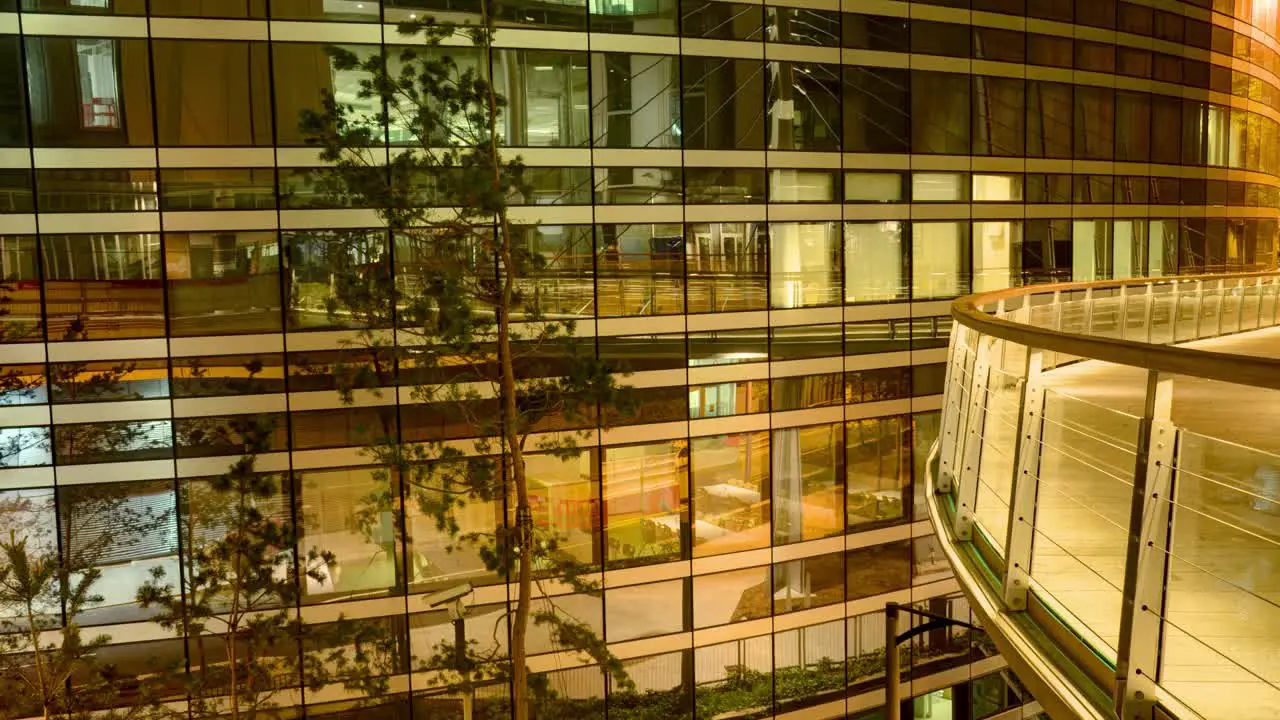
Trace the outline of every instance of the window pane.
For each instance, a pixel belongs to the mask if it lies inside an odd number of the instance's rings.
[[[770,228],[771,306],[776,309],[838,304],[840,298],[841,278],[841,241],[839,223],[831,222],[813,223],[770,223]]]
[[[610,587],[607,592],[606,613],[607,640],[611,643],[621,642],[640,638],[681,632],[688,629],[684,612],[686,579],[670,580],[626,587]]]
[[[676,35],[679,12],[677,0],[657,0],[647,3],[619,3],[608,0],[590,0],[589,5],[591,31],[596,32],[619,33],[638,33],[656,35]]]
[[[327,90],[333,93],[337,102],[353,107],[357,116],[366,116],[381,110],[381,105],[373,100],[359,98],[360,82],[369,79],[368,74],[358,70],[336,70],[323,44],[314,43],[286,43],[278,42],[271,45],[273,80],[272,84],[275,106],[277,145],[303,145],[305,139],[299,127],[302,112],[306,109],[321,110],[321,92]],[[354,53],[362,60],[376,52],[373,46],[341,45],[341,49]]]
[[[488,500],[472,495],[459,498],[465,488],[483,486],[483,479],[491,477],[496,468],[491,458],[477,459],[468,462],[415,464],[403,475],[407,532],[406,546],[411,587],[415,592],[450,587],[465,582],[480,586],[497,582],[498,574],[487,568],[478,544],[458,539],[468,534],[492,535],[501,522],[502,504],[500,499]],[[457,534],[437,524],[437,517],[451,518],[457,525]],[[452,488],[458,492],[444,492]]]
[[[168,363],[165,359],[146,360],[97,361],[68,363],[51,363],[49,367],[49,393],[53,403],[74,403],[167,398],[169,394]]]
[[[58,425],[54,429],[54,447],[57,464],[64,465],[166,459],[172,457],[172,432],[169,420],[87,423]]]
[[[792,326],[771,328],[770,359],[775,361],[838,356],[842,354],[842,327],[838,324],[824,325]]]
[[[554,538],[562,552],[568,553],[579,564],[587,566],[597,565],[602,559],[598,529],[599,515],[600,479],[598,465],[598,450],[593,448],[582,451],[576,458],[564,460],[548,455],[526,455],[526,470],[535,531],[545,538]],[[509,522],[514,523],[515,502],[513,498],[507,503],[511,514]]]
[[[725,312],[766,309],[767,263],[767,238],[763,223],[701,223],[687,225],[686,251],[688,280],[688,312]]]
[[[276,208],[276,190],[275,171],[270,168],[231,169],[164,169],[160,171],[161,210],[270,209]]]
[[[638,445],[603,448],[603,487],[605,530],[609,564],[614,567],[679,559],[684,556],[683,550],[688,524],[688,446],[686,440]]]
[[[911,581],[911,541],[901,541],[849,551],[846,556],[847,579],[846,584],[846,599],[851,600],[867,597],[910,587]]]
[[[821,151],[838,151],[841,146],[841,72],[839,66],[811,63],[777,62],[769,65],[769,149]],[[720,6],[725,3],[711,2]]]
[[[23,62],[21,56],[21,38],[17,35],[8,35],[0,38],[0,147],[22,147],[28,143],[26,90],[24,83]]]
[[[151,45],[155,61],[156,117],[159,144],[169,146],[270,145],[272,128],[268,44],[259,42],[239,42],[154,39]],[[281,119],[292,123],[296,119],[286,117]]]
[[[912,299],[923,299],[952,297],[967,294],[969,290],[969,223],[943,222],[917,222],[912,224]]]
[[[824,407],[843,404],[843,378],[841,372],[828,374],[773,378],[769,393],[772,398],[772,410],[775,412]]]
[[[973,227],[973,283],[972,292],[985,292],[1010,287],[1013,283],[1013,249],[1021,246],[1022,222],[974,222]]]
[[[847,424],[846,444],[847,472],[847,502],[848,524],[850,529],[873,523],[898,521],[906,519],[906,501],[911,478],[910,433],[905,416],[895,416],[852,421]]]
[[[607,317],[676,314],[682,312],[684,306],[682,228],[678,223],[636,223],[632,224],[605,224],[597,227],[595,280],[600,306],[599,317]]]
[[[74,212],[153,211],[157,209],[156,171],[152,170],[79,169],[75,170],[36,170],[37,203],[41,212]]]
[[[774,493],[774,544],[783,544],[823,538],[843,532],[842,466],[844,454],[841,424],[832,424],[774,430],[772,440],[772,470]]]
[[[840,176],[836,171],[776,169],[770,171],[770,183],[768,201],[774,203],[830,203],[837,200]]]
[[[828,605],[844,601],[844,553],[833,553],[788,562],[776,563],[773,567],[773,610],[778,614]]]
[[[120,338],[161,337],[164,333],[164,294],[160,276],[160,236],[152,234],[122,235],[55,235],[41,237],[48,340],[91,340]]]
[[[904,224],[898,221],[885,221],[876,223],[845,223],[845,270],[846,276],[845,303],[878,302],[906,299],[908,291],[905,275],[908,260],[902,236]]]
[[[360,468],[302,472],[297,482],[298,514],[302,529],[299,551],[303,557],[312,546],[333,553],[337,562],[326,567],[324,581],[309,577],[302,579],[304,599],[313,602],[339,595],[376,595],[398,586],[401,563],[394,528],[395,503],[373,500],[389,493],[392,498],[399,494],[384,469]]]
[[[165,234],[166,267],[171,336],[181,336],[273,332],[281,329],[280,261],[278,244],[274,232],[222,232]]]
[[[771,611],[770,592],[770,568],[766,566],[693,577],[694,628],[699,629],[770,616]]]
[[[615,53],[593,53],[591,57],[593,144],[597,147],[680,147],[680,99],[679,66],[676,58],[670,56]]]
[[[978,155],[1017,157],[1023,155],[1026,131],[1025,126],[1026,87],[1023,80],[997,77],[974,77],[973,128],[973,154]]]
[[[143,39],[44,37],[28,37],[25,41],[30,110],[35,145],[46,147],[150,146],[155,144],[153,131],[148,41]]]
[[[202,397],[249,394],[283,393],[285,388],[283,359],[279,354],[265,353],[263,354],[173,358],[173,397]]]
[[[684,143],[686,149],[763,149],[765,145],[765,78],[763,61],[683,56],[682,61]]]
[[[291,331],[327,327],[356,327],[385,326],[390,324],[391,308],[386,300],[390,273],[386,234],[382,231],[346,230],[285,233],[282,241],[290,256],[290,268],[288,321]]]
[[[968,154],[970,143],[970,75],[914,71],[911,75],[911,110],[912,128],[911,153],[956,154]]]
[[[674,167],[650,168],[626,167],[595,167],[594,172],[595,204],[678,204],[682,201],[683,189],[682,168]]]
[[[694,511],[694,555],[698,557],[768,546],[770,514],[769,463],[769,438],[767,433],[758,432],[697,438],[691,440]]]
[[[506,144],[515,147],[541,146],[564,147],[586,146],[588,139],[588,77],[587,54],[579,52],[568,52],[517,50],[497,50],[494,59],[495,87],[508,101],[506,116]]]
[[[42,314],[41,306],[42,290],[36,237],[30,236],[0,235],[0,279],[6,286],[1,297],[5,299],[5,316],[0,328],[0,343],[35,342],[44,339],[41,332]]]
[[[845,66],[843,70],[844,89],[843,94],[844,151],[849,152],[892,153],[904,153],[909,151],[911,138],[909,95],[910,91],[910,76],[908,70],[858,67]]]

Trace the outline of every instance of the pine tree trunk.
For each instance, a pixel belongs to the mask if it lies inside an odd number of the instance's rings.
[[[33,662],[40,694],[40,700],[42,708],[42,717],[47,720],[51,717],[50,708],[51,700],[49,688],[49,680],[46,676],[46,671],[40,644],[40,632],[38,628],[32,603],[29,600],[26,604],[26,612],[28,623],[28,634],[31,639],[33,654]]]

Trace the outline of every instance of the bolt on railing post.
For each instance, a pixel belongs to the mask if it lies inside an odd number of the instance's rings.
[[[964,423],[960,464],[957,472],[955,531],[957,538],[962,541],[971,541],[983,440],[982,435],[984,428],[988,394],[987,385],[990,372],[991,347],[995,339],[978,335],[976,344],[969,406]]]
[[[1006,606],[1012,610],[1025,610],[1029,583],[1041,452],[1042,424],[1044,405],[1043,350],[1028,347],[1024,381],[1021,393],[1011,501],[1006,542],[1006,565],[1003,593]]]
[[[1116,669],[1115,709],[1121,720],[1149,720],[1154,706],[1168,565],[1167,546],[1171,528],[1174,484],[1173,462],[1176,449],[1177,431],[1171,420],[1173,375],[1150,370],[1147,377],[1144,414],[1140,422],[1131,503]]]

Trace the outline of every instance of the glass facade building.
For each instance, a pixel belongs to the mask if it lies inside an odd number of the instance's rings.
[[[643,399],[638,413],[602,430],[576,460],[529,459],[536,524],[556,528],[605,586],[601,597],[560,597],[622,657],[642,696],[670,698],[680,716],[858,717],[882,704],[883,605],[887,599],[968,617],[915,491],[938,426],[952,297],[1030,283],[1274,269],[1280,201],[1280,51],[1276,0],[795,0],[743,3],[714,0],[518,0],[500,5],[493,57],[458,47],[460,65],[485,66],[507,102],[501,132],[530,168],[531,192],[512,213],[530,247],[555,260],[525,288],[579,323],[583,343],[627,373]],[[423,0],[0,0],[0,278],[6,287],[0,369],[13,381],[0,400],[0,524],[38,528],[57,550],[106,542],[103,600],[74,620],[115,638],[103,652],[125,670],[154,655],[194,663],[188,644],[159,631],[133,597],[151,567],[180,567],[187,498],[242,452],[238,422],[274,417],[277,430],[258,467],[284,479],[271,506],[340,558],[339,572],[301,589],[297,613],[310,622],[345,616],[384,627],[399,640],[392,695],[368,717],[460,718],[459,697],[412,670],[451,629],[445,611],[426,608],[420,596],[465,581],[475,585],[474,640],[502,644],[479,629],[515,596],[406,502],[403,541],[369,536],[352,526],[349,508],[383,482],[362,448],[376,427],[409,442],[455,437],[459,431],[411,399],[412,369],[377,372],[352,405],[340,399],[334,374],[359,362],[348,343],[366,320],[332,310],[334,265],[393,275],[404,290],[420,278],[412,252],[381,228],[374,208],[334,206],[298,119],[326,91],[357,105],[361,73],[333,66],[326,47],[395,56],[398,21],[474,18],[474,4]],[[1001,661],[937,632],[925,635],[910,671],[916,718],[985,718],[1023,704]],[[597,701],[598,718],[633,717],[632,696],[534,633],[530,666],[564,697]],[[139,538],[69,521],[82,494],[106,486],[167,523]],[[341,694],[299,692],[298,714],[356,716]],[[463,530],[482,531],[508,519],[499,502],[468,505]],[[407,139],[392,123],[389,148]]]

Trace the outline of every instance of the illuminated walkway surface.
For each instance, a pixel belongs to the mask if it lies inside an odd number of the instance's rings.
[[[1279,467],[1280,439],[1280,392],[1178,376],[1174,382],[1172,422],[1185,430],[1177,455],[1178,478],[1160,685],[1206,718],[1280,718],[1280,507],[1280,481],[1271,487],[1256,476],[1260,468]],[[1147,370],[1087,360],[1049,372],[1032,572],[1037,581],[1091,632],[1094,647],[1108,647],[1113,660],[1118,636],[1135,442]],[[1009,483],[989,479],[1010,477],[1010,459],[985,449],[977,510],[979,523],[999,539],[1007,523]],[[1269,329],[1184,344],[1197,349],[1280,358],[1280,328]],[[1011,390],[1005,398],[993,394],[992,404],[1000,410],[993,424],[989,413],[984,446],[1011,449],[1018,398]]]

